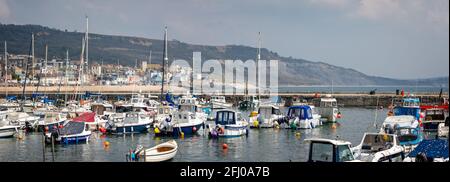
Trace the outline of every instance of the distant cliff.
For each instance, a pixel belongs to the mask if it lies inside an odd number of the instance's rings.
[[[335,85],[417,85],[444,86],[448,87],[449,77],[434,78],[418,80],[403,80],[380,77],[370,76],[355,70],[331,65],[326,63],[309,61],[307,60],[281,56],[276,53],[266,49],[262,49],[261,58],[267,60],[273,59],[280,60],[279,70],[279,84],[284,85],[330,85],[332,80]],[[12,54],[27,54],[29,49],[31,33],[34,32],[36,37],[35,44],[35,54],[39,57],[43,57],[45,44],[49,45],[49,57],[57,57],[61,58],[65,57],[65,49],[69,50],[71,59],[80,59],[81,43],[83,32],[72,32],[59,30],[37,25],[6,25],[0,24],[0,41],[8,41],[8,52]],[[89,45],[89,60],[92,62],[98,62],[102,59],[106,63],[117,63],[129,65],[134,65],[136,60],[148,60],[150,50],[152,50],[152,63],[161,63],[162,59],[163,40],[151,39],[127,36],[118,36],[94,34],[90,34]],[[217,46],[197,45],[184,43],[173,39],[169,44],[168,52],[169,56],[169,60],[179,59],[192,60],[192,52],[197,51],[202,52],[202,60],[215,59],[239,59],[244,60],[256,58],[256,48],[238,45]]]

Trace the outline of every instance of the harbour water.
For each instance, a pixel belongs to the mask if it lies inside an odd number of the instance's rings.
[[[176,140],[179,146],[179,151],[171,161],[192,162],[235,162],[240,161],[251,162],[255,161],[270,162],[286,162],[290,161],[301,162],[306,161],[308,156],[309,144],[303,139],[317,137],[333,139],[337,137],[341,139],[349,141],[355,146],[359,143],[364,132],[378,132],[377,128],[373,127],[375,118],[375,109],[351,108],[340,108],[343,115],[342,120],[336,124],[327,124],[314,129],[306,130],[268,129],[249,129],[249,135],[237,138],[215,139],[210,139],[199,130],[200,135],[191,137],[177,138]],[[153,131],[145,134],[121,135],[104,135],[97,133],[92,135],[89,143],[73,145],[55,145],[54,161],[59,162],[126,162],[126,153],[132,148],[139,144],[147,148],[171,139],[173,138],[160,138],[154,137]],[[29,162],[40,162],[44,161],[42,140],[42,133],[30,133],[20,140],[17,138],[6,138],[0,139],[0,161]],[[382,109],[377,111],[377,126],[381,124],[386,116],[387,109]],[[51,147],[47,146],[45,149],[45,158],[46,162],[53,161]],[[228,149],[222,149],[223,142],[228,145]],[[109,147],[104,146],[105,140],[110,143]],[[296,135],[296,132],[300,132],[300,136]]]

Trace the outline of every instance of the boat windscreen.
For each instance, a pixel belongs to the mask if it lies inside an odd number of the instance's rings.
[[[62,135],[69,135],[78,134],[83,132],[85,123],[81,122],[76,122],[71,121],[66,124],[63,128],[59,129],[59,134]]]

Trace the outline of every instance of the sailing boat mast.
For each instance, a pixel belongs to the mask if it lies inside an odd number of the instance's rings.
[[[79,85],[81,86],[83,85],[84,67],[84,58],[85,42],[85,37],[83,37],[82,40],[82,49],[80,59],[80,65],[78,79],[77,83],[76,90],[75,100],[78,100],[78,89]],[[78,80],[81,83],[79,84],[78,85]]]
[[[164,40],[164,45],[163,56],[163,60],[162,65],[163,63],[162,70],[163,68],[162,81],[161,91],[160,100],[162,103],[163,99],[163,94],[164,88],[165,76],[166,68],[165,68],[168,61],[167,52],[167,26],[165,27]]]
[[[89,53],[88,55],[89,51],[88,53],[89,37],[89,29],[87,28],[89,28],[88,24],[89,26],[88,16],[86,16],[86,33],[85,37],[86,41],[85,39],[86,49],[86,69],[89,69]]]
[[[259,62],[261,58],[261,32],[258,32],[258,47],[257,62],[258,70],[260,69],[259,66]],[[260,85],[261,83],[260,79],[262,76],[258,74],[258,100],[260,100],[260,94],[261,90],[259,89],[261,89]],[[265,76],[267,75],[262,75]]]
[[[44,94],[46,93],[47,89],[46,85],[47,83],[47,67],[48,63],[47,65],[48,61],[48,44],[46,44],[45,47],[45,53],[44,68],[45,72],[44,73]]]
[[[31,57],[32,59],[32,54],[31,56],[30,52],[32,52],[33,46],[32,46],[34,42],[34,35],[32,32],[32,39],[30,49],[28,58],[25,64],[25,76],[23,86],[22,94],[21,111],[23,111],[23,107],[25,102],[25,93],[26,85],[26,81],[28,77],[28,66],[30,59]]]
[[[65,104],[67,101],[67,95],[68,89],[67,91],[68,85],[68,81],[69,81],[67,73],[68,72],[69,64],[69,52],[67,48],[66,50],[66,60],[65,75]]]
[[[4,51],[5,67],[5,87],[7,87],[9,86],[8,83],[8,59],[7,55],[8,57],[7,52],[7,43],[5,40],[4,45]],[[8,95],[8,89],[6,88],[6,98]]]
[[[34,33],[32,33],[32,51],[31,49],[32,55],[32,59],[31,72],[32,70],[31,80],[33,80],[34,76],[34,69],[35,61],[34,46]]]

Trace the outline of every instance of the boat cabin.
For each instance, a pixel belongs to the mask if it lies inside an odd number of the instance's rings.
[[[350,148],[351,143],[347,141],[335,140],[316,138],[312,138],[314,139],[306,139],[304,140],[310,142],[310,147],[309,151],[308,162],[344,162],[353,161],[355,160],[352,152]]]
[[[413,116],[417,119],[421,118],[420,117],[420,102],[419,98],[405,98],[398,100],[398,99],[394,101],[395,106],[394,109],[394,115],[409,115]]]
[[[334,98],[328,97],[324,97],[326,98],[322,98],[320,99],[320,103],[319,107],[322,108],[336,108],[338,107],[337,100]]]
[[[121,113],[132,112],[133,110],[133,106],[129,105],[116,105],[115,109],[116,111],[116,113]]]
[[[281,113],[280,109],[278,107],[272,106],[268,105],[270,106],[260,106],[258,110],[258,114],[261,116],[263,116],[265,118],[269,118],[273,115],[280,115]]]
[[[216,114],[215,124],[218,125],[218,124],[223,125],[232,125],[237,124],[237,122],[242,120],[242,116],[241,113],[238,113],[234,111],[230,110],[220,110],[222,111],[217,111]]]
[[[148,119],[148,116],[147,115],[136,112],[131,112],[126,114],[125,118],[123,118],[123,123],[139,123],[139,121],[143,120]]]
[[[109,112],[113,112],[113,106],[110,104],[103,104],[95,103],[91,105],[91,110],[97,114],[100,115],[104,115],[105,111]]]
[[[226,100],[224,96],[211,96],[211,101],[214,102],[219,102],[226,103]]]
[[[296,118],[297,116],[300,119],[311,119],[313,118],[312,111],[311,107],[308,105],[299,105],[297,106],[293,106],[289,107],[287,114],[288,117]]]
[[[425,110],[425,121],[442,120],[442,121],[445,120],[446,115],[445,114],[445,110],[443,109],[439,109],[435,108],[437,109],[429,109]]]
[[[172,112],[172,107],[167,105],[161,105],[159,106],[158,106],[157,110],[157,114],[166,114],[168,115],[172,113],[171,110]]]

